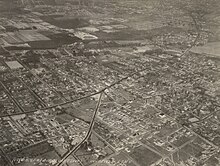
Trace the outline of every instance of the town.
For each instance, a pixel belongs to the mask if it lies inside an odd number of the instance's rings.
[[[66,0],[0,0],[0,166],[128,166],[220,166],[220,54],[219,50],[220,32],[220,3],[216,0],[193,1],[167,0]]]

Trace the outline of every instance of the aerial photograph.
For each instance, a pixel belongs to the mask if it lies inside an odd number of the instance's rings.
[[[0,0],[0,166],[220,166],[220,0]]]

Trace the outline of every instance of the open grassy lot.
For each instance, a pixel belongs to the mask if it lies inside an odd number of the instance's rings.
[[[154,163],[158,161],[161,157],[162,156],[160,156],[154,152],[143,146],[140,146],[136,148],[129,154],[139,165],[144,166],[149,166]]]

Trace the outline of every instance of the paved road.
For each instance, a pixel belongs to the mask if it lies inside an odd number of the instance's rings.
[[[20,115],[24,114],[33,113],[38,111],[50,109],[55,108],[59,106],[61,106],[75,102],[89,97],[94,96],[98,94],[100,94],[106,90],[111,88],[116,85],[121,83],[123,81],[136,74],[144,71],[149,70],[149,66],[139,71],[132,73],[129,75],[123,78],[104,88],[99,91],[95,92],[79,98],[67,101],[63,103],[54,105],[53,106],[47,107],[41,109],[31,110],[33,111],[28,111],[21,113],[16,113],[8,115],[1,115],[0,118],[3,117],[7,117],[16,115]]]
[[[81,146],[82,145],[86,142],[91,135],[95,120],[96,116],[100,106],[103,93],[104,92],[101,92],[99,98],[96,108],[93,114],[92,120],[91,120],[89,129],[86,136],[85,137],[79,144],[71,149],[71,150],[64,154],[64,155],[60,161],[55,165],[57,166],[61,166],[61,165],[69,156],[77,151]]]

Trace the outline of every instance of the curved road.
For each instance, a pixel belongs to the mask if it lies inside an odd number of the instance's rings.
[[[78,145],[74,147],[63,155],[62,159],[60,160],[59,161],[56,165],[57,166],[61,166],[61,165],[71,154],[76,152],[81,146],[82,145],[86,142],[91,135],[95,120],[97,113],[101,104],[101,100],[102,98],[103,92],[101,92],[99,97],[98,102],[96,106],[96,108],[93,115],[92,119],[90,123],[89,129],[85,137]]]

